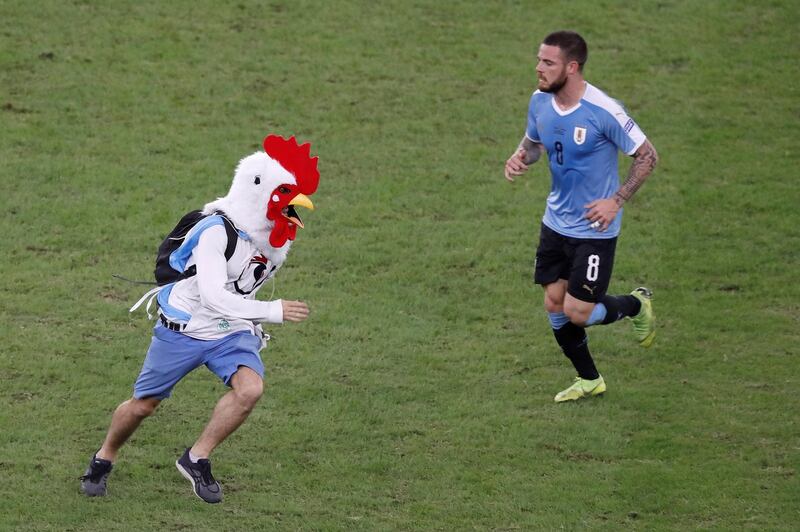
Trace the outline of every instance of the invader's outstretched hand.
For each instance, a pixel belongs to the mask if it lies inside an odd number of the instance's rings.
[[[281,300],[283,309],[283,317],[284,321],[301,322],[307,318],[309,314],[309,309],[306,303],[301,301],[285,300]]]

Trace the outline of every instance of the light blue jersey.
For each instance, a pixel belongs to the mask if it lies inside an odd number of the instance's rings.
[[[613,238],[620,233],[622,208],[606,232],[598,232],[590,227],[590,221],[583,217],[588,210],[583,206],[595,200],[612,197],[619,187],[618,149],[631,156],[646,140],[646,136],[618,102],[587,82],[586,91],[579,103],[567,111],[557,108],[553,94],[539,91],[534,92],[530,100],[526,136],[533,142],[543,144],[547,151],[552,178],[552,184],[543,221],[546,226],[565,236],[579,238]]]

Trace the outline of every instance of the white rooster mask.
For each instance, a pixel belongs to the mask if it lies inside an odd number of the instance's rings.
[[[314,208],[309,196],[316,191],[320,179],[317,167],[318,157],[310,158],[310,143],[299,146],[294,136],[288,139],[275,135],[269,135],[263,140],[264,152],[257,152],[242,159],[238,164],[228,195],[205,205],[203,213],[210,214],[217,210],[223,211],[238,228],[248,233],[254,244],[269,255],[274,255],[273,250],[284,256],[296,235],[297,227],[304,228],[303,223],[295,210],[295,206]]]

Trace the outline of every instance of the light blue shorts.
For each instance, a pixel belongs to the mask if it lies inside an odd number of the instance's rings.
[[[259,354],[261,340],[254,335],[246,332],[238,332],[217,340],[199,340],[171,330],[158,323],[154,328],[152,340],[141,371],[134,385],[134,397],[140,399],[151,397],[162,399],[169,397],[174,386],[190,372],[201,365],[205,365],[229,387],[231,378],[241,365],[247,367],[259,374],[263,380],[264,366]]]

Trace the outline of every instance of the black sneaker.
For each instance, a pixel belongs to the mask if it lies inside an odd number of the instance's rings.
[[[100,496],[105,496],[107,490],[106,486],[108,476],[113,468],[113,465],[111,461],[98,458],[93,456],[87,469],[84,475],[80,477],[81,482],[80,491],[89,497]]]
[[[176,466],[180,473],[192,483],[194,492],[201,499],[208,503],[219,503],[222,499],[222,490],[220,485],[214,478],[211,472],[211,465],[209,459],[200,459],[197,463],[193,463],[189,456],[189,447],[176,462]]]

